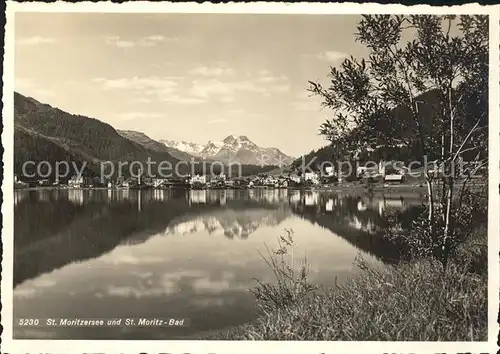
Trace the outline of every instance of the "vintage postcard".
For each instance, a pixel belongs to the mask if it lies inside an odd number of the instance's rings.
[[[203,3],[7,3],[3,89],[3,167],[2,353],[207,353],[492,353],[497,351],[499,288],[499,81],[499,7],[474,5],[444,7],[362,4]]]

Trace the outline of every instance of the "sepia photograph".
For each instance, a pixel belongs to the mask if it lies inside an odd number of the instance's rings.
[[[7,352],[16,352],[16,342],[51,341],[50,349],[68,341],[101,340],[93,343],[123,343],[113,348],[126,352],[135,341],[239,341],[390,342],[439,342],[433,349],[463,341],[484,351],[496,348],[498,297],[498,204],[499,20],[497,7],[470,6],[422,11],[374,5],[376,12],[356,6],[357,11],[338,11],[272,10],[230,10],[238,7],[190,4],[195,11],[159,10],[112,4],[103,11],[89,2],[88,7],[51,4],[36,12],[26,4],[11,7],[6,34],[6,52],[2,143],[4,147],[2,317]],[[374,346],[372,352],[383,352],[392,347]]]

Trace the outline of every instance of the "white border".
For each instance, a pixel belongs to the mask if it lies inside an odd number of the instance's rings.
[[[236,3],[227,4],[167,3],[132,2],[123,4],[103,3],[23,3],[7,2],[6,12],[3,105],[3,119],[4,129],[2,135],[4,171],[2,212],[3,216],[3,228],[2,232],[3,252],[1,293],[3,330],[2,336],[3,352],[8,353],[117,353],[236,353],[253,353],[260,351],[275,353],[344,353],[382,353],[386,352],[413,353],[492,352],[497,350],[496,342],[499,330],[496,320],[499,309],[499,242],[500,218],[499,211],[500,137],[499,56],[500,6],[482,6],[475,4],[447,7],[434,7],[423,5],[408,7],[402,5],[358,4],[316,4],[302,3],[294,4],[257,2],[240,4]],[[132,13],[241,13],[268,14],[372,14],[381,13],[404,14],[459,14],[470,13],[490,15],[490,66],[489,149],[490,153],[489,166],[490,179],[489,194],[489,252],[489,293],[489,331],[488,342],[370,342],[270,341],[195,341],[79,340],[13,340],[12,336],[13,232],[13,207],[10,203],[13,199],[13,148],[14,16],[15,12],[97,12]]]

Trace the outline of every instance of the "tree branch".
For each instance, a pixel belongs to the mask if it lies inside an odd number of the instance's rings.
[[[478,128],[479,124],[484,116],[485,114],[485,112],[483,112],[476,122],[475,124],[463,141],[459,148],[455,154],[452,160],[454,162],[461,152],[463,148],[472,135],[476,130]]]

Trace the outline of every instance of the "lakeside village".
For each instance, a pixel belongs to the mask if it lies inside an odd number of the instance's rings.
[[[253,176],[237,177],[231,177],[224,173],[217,175],[195,175],[184,178],[155,178],[143,177],[119,178],[102,183],[100,177],[73,176],[65,183],[43,179],[34,180],[29,182],[23,181],[16,175],[13,180],[15,189],[32,188],[62,188],[79,189],[88,188],[121,189],[161,189],[176,188],[199,189],[236,189],[261,188],[303,188],[310,189],[343,186],[363,185],[369,187],[374,185],[383,186],[390,186],[415,182],[415,186],[421,186],[422,179],[412,175],[406,167],[395,168],[395,162],[380,161],[378,166],[366,167],[357,167],[356,172],[346,176],[336,174],[332,166],[326,167],[324,171],[306,171],[308,172],[282,170],[276,173],[262,173]]]

